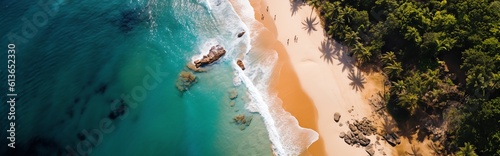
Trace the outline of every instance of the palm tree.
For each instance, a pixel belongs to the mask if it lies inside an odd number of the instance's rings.
[[[358,63],[363,64],[369,61],[370,61],[372,55],[370,51],[366,48],[359,42],[356,42],[353,49],[352,48],[352,53],[354,57],[355,57],[358,62]]]
[[[423,84],[429,88],[425,88],[426,90],[434,88],[438,85],[440,81],[439,77],[440,71],[438,69],[434,70],[428,69],[428,71],[424,73],[421,74],[421,76],[424,80],[422,81],[424,82]]]
[[[418,106],[419,97],[417,94],[413,93],[403,93],[398,95],[399,97],[399,101],[398,105],[399,105],[407,109],[410,113],[410,115],[414,115],[415,114],[417,109],[418,109],[419,105]]]
[[[466,142],[464,146],[465,147],[460,147],[458,152],[455,154],[458,156],[478,156],[475,152],[475,147],[471,144],[467,142]]]
[[[343,14],[342,18],[343,16],[347,22],[350,23],[354,16],[354,14],[357,10],[354,8],[347,5],[344,8],[343,6],[342,16]]]
[[[399,77],[400,73],[403,71],[401,63],[396,61],[394,61],[392,62],[387,64],[384,68],[384,70],[389,76],[394,77]]]
[[[345,42],[346,46],[351,47],[358,42],[359,42],[360,38],[358,35],[358,32],[354,31],[350,31],[346,33],[345,36]]]
[[[320,7],[321,3],[321,1],[319,0],[308,0],[308,4],[311,5],[311,6],[314,10],[315,8],[318,9]]]
[[[396,54],[395,56],[394,52],[390,51],[384,54],[382,54],[381,59],[381,61],[385,64],[391,63],[395,61],[396,61]]]
[[[339,16],[336,14],[338,11],[338,7],[339,9],[340,2],[334,2],[332,3],[327,1],[327,2],[324,3],[324,5],[322,5],[322,12],[324,12],[324,19],[329,20],[334,18],[334,16]]]
[[[396,94],[398,94],[402,92],[406,89],[406,84],[403,80],[399,80],[395,82],[392,82],[392,84],[391,88],[394,88],[392,89],[391,90],[391,91],[395,91]]]
[[[372,53],[370,52],[371,51],[365,48],[363,51],[362,55],[361,56],[357,56],[358,58],[358,62],[359,60],[360,64],[363,64],[370,61],[372,56]]]

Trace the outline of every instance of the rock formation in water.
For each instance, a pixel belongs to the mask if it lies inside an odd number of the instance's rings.
[[[245,70],[245,67],[242,61],[241,60],[237,60],[237,65],[243,70]]]
[[[196,76],[191,72],[182,71],[179,75],[178,80],[177,78],[176,86],[178,90],[182,92],[187,91],[192,84],[196,82]]]
[[[229,92],[229,97],[232,101],[233,100],[238,96],[238,94],[237,90],[233,88],[233,90],[232,88]]]
[[[240,130],[244,130],[245,128],[249,126],[252,120],[252,118],[253,117],[249,116],[248,117],[242,114],[241,114],[239,115],[238,115],[233,118],[233,122],[240,127]]]
[[[209,64],[211,64],[218,60],[223,56],[225,55],[226,51],[222,46],[218,45],[212,47],[207,55],[203,56],[204,57],[198,60],[195,60],[194,63],[195,67],[198,68],[205,66]]]
[[[127,33],[131,31],[140,24],[147,21],[148,19],[147,10],[148,12],[149,7],[145,6],[147,7],[143,7],[129,8],[124,10],[120,10],[119,14],[116,18],[112,20],[112,23],[117,26],[122,32]]]

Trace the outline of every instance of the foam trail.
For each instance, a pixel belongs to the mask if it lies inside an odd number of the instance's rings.
[[[282,143],[279,138],[280,138],[279,133],[277,129],[274,121],[271,117],[268,106],[266,104],[261,93],[258,90],[253,83],[243,72],[240,68],[235,68],[238,74],[242,81],[247,87],[249,91],[252,96],[256,101],[257,107],[259,111],[259,112],[263,117],[266,123],[269,133],[271,141],[276,148],[278,154],[286,154],[283,147]]]

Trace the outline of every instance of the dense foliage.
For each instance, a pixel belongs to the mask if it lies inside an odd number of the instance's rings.
[[[438,115],[443,116],[451,108],[455,109],[457,116],[449,121],[451,127],[448,129],[450,149],[460,154],[475,152],[480,155],[500,155],[500,14],[500,0],[444,0],[416,1],[406,0],[402,1],[390,0],[307,0],[309,4],[319,10],[327,33],[333,38],[349,47],[353,56],[357,61],[357,66],[364,66],[368,64],[374,64],[383,69],[392,83],[388,101],[407,113],[410,118],[422,117],[415,114]],[[444,70],[444,64],[451,68],[455,59],[457,70]]]

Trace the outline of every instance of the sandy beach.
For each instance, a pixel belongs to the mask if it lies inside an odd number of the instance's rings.
[[[354,147],[347,144],[339,137],[339,133],[348,131],[348,127],[345,122],[372,116],[372,108],[368,103],[367,98],[377,93],[383,86],[381,80],[360,72],[353,65],[354,60],[346,55],[347,48],[327,38],[320,22],[318,15],[310,6],[293,4],[286,0],[269,1],[265,0],[249,1],[255,10],[255,18],[263,24],[271,34],[268,42],[274,43],[273,47],[278,53],[279,59],[273,74],[272,88],[283,102],[282,107],[298,119],[300,126],[312,129],[319,133],[320,138],[302,155],[367,155],[364,147]],[[391,147],[385,142],[380,141],[380,145],[374,145],[374,149],[379,153],[391,154]],[[339,112],[342,116],[339,123],[343,123],[344,127],[334,122],[333,117],[334,112]],[[374,141],[375,143],[375,136],[368,137]]]

